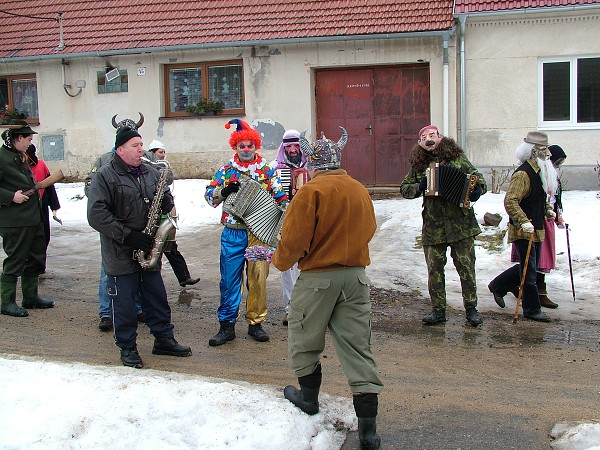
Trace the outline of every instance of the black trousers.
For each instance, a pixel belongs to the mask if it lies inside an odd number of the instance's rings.
[[[124,349],[133,348],[136,344],[138,324],[134,293],[139,292],[143,310],[146,316],[145,325],[149,327],[151,334],[156,337],[173,337],[173,326],[171,322],[171,310],[168,303],[166,291],[160,271],[140,271],[134,273],[115,276],[107,275],[107,287],[113,310],[113,319],[115,343],[119,348]]]
[[[170,250],[164,253],[170,264],[172,268],[175,275],[180,283],[190,278],[190,274],[185,260],[182,254],[178,251],[176,242],[173,242]]]
[[[538,290],[536,282],[536,272],[541,249],[541,242],[533,242],[532,245],[528,262],[526,276],[523,288],[522,301],[523,311],[524,315],[532,315],[540,312],[541,308],[538,295]],[[523,239],[519,239],[514,242],[516,248],[518,252],[520,263],[513,266],[498,275],[491,283],[492,289],[498,294],[502,296],[506,295],[514,286],[520,286],[523,270],[525,266],[525,262],[529,240]]]

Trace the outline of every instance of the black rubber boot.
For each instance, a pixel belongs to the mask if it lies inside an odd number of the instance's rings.
[[[38,276],[27,276],[23,275],[21,278],[21,285],[23,297],[22,307],[34,309],[35,308],[44,309],[54,307],[54,302],[52,301],[42,299],[38,294],[38,284],[39,280]]]
[[[209,343],[210,346],[219,346],[227,342],[232,340],[236,338],[235,331],[235,324],[227,321],[220,321],[220,328],[218,333],[214,336],[210,338]]]
[[[284,388],[284,397],[308,415],[313,415],[319,413],[319,407],[318,398],[322,377],[321,366],[319,363],[312,374],[297,378],[301,389],[298,389],[293,386],[289,385]]]
[[[353,401],[354,407],[358,420],[358,429],[360,445],[361,450],[376,450],[380,448],[381,441],[376,429],[376,418],[378,410],[378,395],[373,393],[362,393],[353,396]]]
[[[156,337],[154,343],[152,353],[158,355],[165,355],[183,357],[191,356],[192,352],[190,347],[181,345],[172,337]]]
[[[260,342],[265,342],[269,341],[269,336],[264,329],[263,329],[261,324],[255,324],[253,325],[249,325],[248,330],[248,334],[252,337],[257,341]]]
[[[124,366],[136,368],[143,368],[143,362],[138,352],[137,347],[126,349],[121,349],[121,360]]]
[[[16,293],[17,277],[10,275],[1,274],[0,277],[0,290],[1,314],[17,317],[25,317],[29,315],[27,309],[21,307],[16,304]]]
[[[466,316],[467,320],[471,325],[476,327],[477,326],[482,324],[483,320],[479,313],[475,307],[470,307],[466,309]]]
[[[422,321],[426,324],[431,325],[443,322],[447,321],[446,320],[445,313],[445,309],[433,309],[432,312],[426,315],[422,318]]]

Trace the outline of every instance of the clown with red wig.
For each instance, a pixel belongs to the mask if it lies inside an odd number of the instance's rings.
[[[248,292],[246,304],[246,320],[249,326],[247,333],[257,341],[262,342],[268,341],[269,337],[261,325],[267,318],[266,281],[270,267],[266,261],[245,261],[245,252],[247,247],[259,245],[268,247],[248,230],[242,219],[229,213],[223,212],[221,222],[224,226],[221,237],[220,271],[221,275],[220,286],[220,305],[217,312],[220,328],[217,334],[208,341],[210,346],[221,345],[235,338],[235,328],[242,296],[244,269],[247,263]],[[237,128],[231,133],[229,144],[235,152],[231,160],[217,170],[206,189],[205,198],[209,205],[217,207],[231,194],[238,191],[240,187],[239,181],[242,175],[247,176],[260,183],[273,197],[278,204],[286,204],[288,199],[276,172],[258,152],[262,143],[260,134],[243,120],[233,118],[225,126],[228,130],[233,124]]]

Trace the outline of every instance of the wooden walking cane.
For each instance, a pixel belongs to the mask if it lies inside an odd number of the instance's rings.
[[[513,324],[516,324],[518,320],[519,309],[522,296],[523,292],[524,284],[526,276],[529,258],[535,231],[530,236],[526,256],[524,266],[523,273],[519,289],[519,292],[517,300],[516,307],[513,319]]]

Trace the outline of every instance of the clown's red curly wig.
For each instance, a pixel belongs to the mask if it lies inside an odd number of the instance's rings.
[[[237,145],[239,142],[247,140],[252,142],[257,150],[261,148],[262,141],[260,135],[256,130],[249,126],[247,122],[239,119],[232,119],[226,125],[225,123],[225,128],[229,129],[231,126],[231,124],[236,124],[236,130],[232,132],[231,137],[230,135],[229,143],[232,149],[236,151]]]

